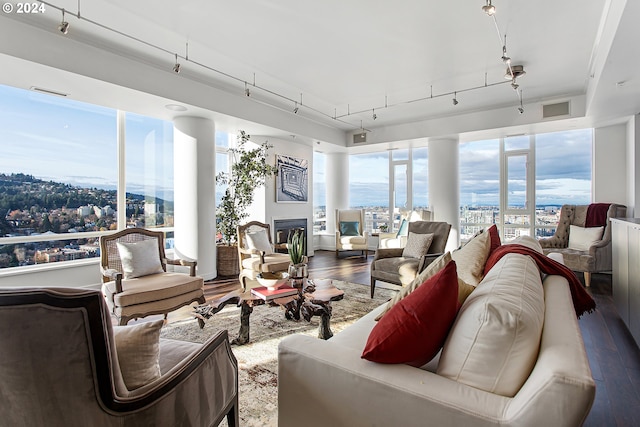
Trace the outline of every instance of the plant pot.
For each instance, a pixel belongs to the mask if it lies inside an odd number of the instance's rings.
[[[293,280],[294,284],[301,281],[308,277],[308,265],[305,263],[301,263],[297,264],[290,264],[288,269],[289,277]]]
[[[238,254],[238,250],[237,246],[219,245],[216,248],[217,258],[216,262],[217,274],[220,276],[238,276],[240,272],[239,267]]]

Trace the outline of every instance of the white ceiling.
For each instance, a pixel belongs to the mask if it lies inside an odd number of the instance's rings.
[[[72,15],[78,13],[78,0],[53,0],[44,14],[1,14],[0,19],[15,19],[54,31],[62,16],[58,8],[65,8],[71,27],[68,37],[171,70],[176,52],[182,65],[181,78],[203,82],[244,98],[245,80],[254,100],[291,112],[297,101],[302,103],[298,115],[346,132],[362,128],[372,129],[505,107],[516,109],[520,100],[504,78],[501,42],[492,18],[482,12],[483,0],[451,0],[447,1],[397,0],[392,2],[377,0],[271,0],[232,1],[210,0],[170,1],[146,0],[86,0],[80,2],[81,21]],[[514,64],[524,65],[527,74],[518,80],[526,104],[586,95],[592,84],[593,105],[587,105],[603,119],[640,112],[640,91],[638,41],[639,2],[628,0],[537,0],[493,0],[500,35],[507,34],[507,51]],[[607,64],[599,75],[591,77],[599,61]],[[625,10],[618,23],[611,10]],[[114,29],[138,40],[104,29],[100,25]],[[10,78],[0,76],[0,83],[13,84]],[[452,105],[454,90],[459,104]]]

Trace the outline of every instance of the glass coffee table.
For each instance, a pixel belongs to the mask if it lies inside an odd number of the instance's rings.
[[[303,279],[291,285],[298,289],[297,295],[274,299],[267,301],[253,294],[250,289],[243,291],[239,289],[209,303],[195,307],[195,315],[198,320],[208,319],[229,304],[235,304],[241,308],[239,332],[237,338],[232,340],[231,344],[240,345],[247,344],[250,339],[250,324],[249,320],[254,307],[262,305],[277,306],[283,307],[285,311],[285,317],[290,320],[298,321],[302,318],[309,322],[313,316],[320,316],[318,337],[326,340],[333,336],[330,326],[330,321],[332,309],[331,302],[343,299],[344,291],[334,286],[332,279]]]

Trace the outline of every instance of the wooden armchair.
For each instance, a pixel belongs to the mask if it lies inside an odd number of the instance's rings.
[[[151,231],[139,228],[130,228],[100,238],[102,284],[102,290],[111,311],[118,319],[120,325],[125,325],[129,320],[155,314],[164,314],[165,319],[168,313],[193,302],[205,303],[203,278],[195,275],[197,261],[190,261],[166,258],[164,250],[164,233],[159,231]],[[190,274],[166,271],[166,264],[181,266],[189,266]]]
[[[270,226],[261,222],[253,221],[237,227],[238,257],[240,270],[239,279],[242,286],[243,290],[247,290],[247,280],[256,280],[258,274],[265,272],[277,272],[288,271],[290,263],[290,258],[288,254],[278,253],[275,252],[271,237]]]

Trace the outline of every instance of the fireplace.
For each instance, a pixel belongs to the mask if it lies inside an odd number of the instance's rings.
[[[274,238],[274,244],[277,252],[287,253],[286,245],[289,235],[294,233],[296,231],[300,230],[302,231],[305,244],[305,255],[308,255],[307,236],[307,218],[300,218],[296,219],[277,219],[273,220]]]

